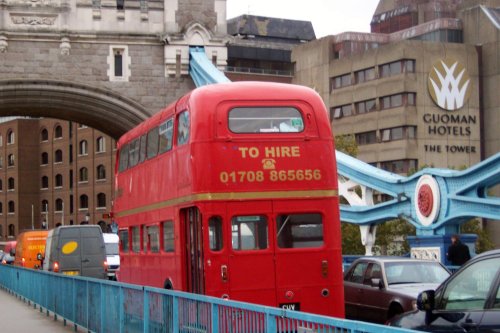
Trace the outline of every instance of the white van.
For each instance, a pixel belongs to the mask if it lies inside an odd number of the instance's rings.
[[[116,280],[116,273],[119,269],[120,265],[119,246],[119,238],[117,234],[111,233],[103,233],[103,237],[105,245],[108,268],[107,273],[108,279],[112,280]]]

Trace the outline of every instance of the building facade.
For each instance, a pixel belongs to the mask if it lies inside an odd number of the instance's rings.
[[[112,222],[109,216],[113,195],[113,174],[115,158],[115,141],[98,131],[77,123],[45,118],[41,119],[23,119],[19,118],[0,122],[0,241],[14,239],[22,230],[35,229],[49,229],[61,225],[69,225],[87,223],[100,225],[106,231]]]
[[[316,89],[329,109],[334,135],[353,134],[358,145],[358,158],[377,167],[401,174],[407,174],[426,166],[461,169],[471,166],[500,151],[498,82],[500,77],[500,0],[482,1],[445,1],[435,0],[407,1],[381,0],[371,22],[372,33],[345,33],[320,39],[293,49],[292,60],[295,64],[294,83],[304,84]],[[500,223],[495,221],[485,224],[496,242],[500,244]]]

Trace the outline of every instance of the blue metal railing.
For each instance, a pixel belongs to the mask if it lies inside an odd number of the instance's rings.
[[[40,311],[52,312],[57,317],[74,323],[75,327],[79,326],[94,332],[203,332],[211,333],[232,332],[252,333],[257,332],[337,332],[341,331],[374,333],[385,332],[414,332],[392,327],[353,321],[270,307],[186,293],[81,277],[71,277],[58,274],[28,269],[7,265],[0,265],[0,287],[18,295],[40,307]]]

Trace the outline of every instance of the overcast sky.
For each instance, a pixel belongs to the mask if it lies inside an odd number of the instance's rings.
[[[317,38],[329,35],[334,35],[345,31],[366,32],[370,32],[370,22],[379,0],[227,0],[227,19],[231,18],[244,14],[301,20],[311,21]]]

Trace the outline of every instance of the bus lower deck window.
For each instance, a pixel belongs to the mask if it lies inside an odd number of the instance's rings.
[[[323,223],[321,214],[315,213],[310,214],[297,214],[279,215],[277,218],[277,236],[278,246],[281,248],[303,248],[320,247],[324,244],[323,227]]]
[[[267,218],[264,216],[238,216],[232,218],[232,246],[234,250],[259,250],[268,248],[268,227]]]

